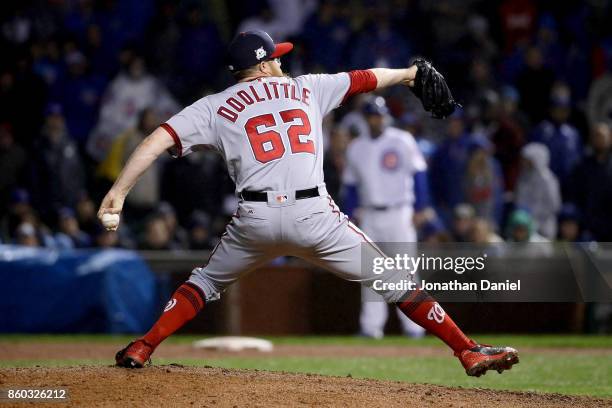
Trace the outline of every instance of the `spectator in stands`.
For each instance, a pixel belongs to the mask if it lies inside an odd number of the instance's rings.
[[[557,77],[561,77],[564,73],[565,67],[564,61],[566,60],[566,50],[560,41],[557,23],[553,15],[547,12],[542,14],[539,19],[539,24],[537,32],[535,35],[535,43],[542,53],[545,66],[555,72]]]
[[[259,13],[243,20],[238,27],[236,31],[237,33],[257,30],[261,30],[269,33],[272,38],[277,41],[281,41],[287,37],[286,27],[282,21],[282,15],[277,16],[274,11],[266,1],[261,6]]]
[[[495,244],[504,242],[500,236],[496,234],[491,224],[487,219],[478,217],[473,220],[471,228],[468,235],[469,237],[469,241],[478,244]]]
[[[496,113],[497,115],[494,121],[494,127],[491,131],[490,138],[494,145],[495,157],[499,162],[503,173],[505,191],[514,191],[515,186],[519,171],[520,159],[520,150],[525,142],[525,137],[526,119],[519,113],[518,108],[519,95],[515,88],[507,86],[502,88],[499,108]]]
[[[519,109],[520,103],[520,95],[518,90],[514,86],[506,85],[500,89],[500,109],[499,113],[501,118],[505,118],[512,121],[525,132],[529,125],[529,120],[525,113]]]
[[[519,242],[524,243],[528,242],[533,243],[537,243],[548,242],[548,240],[537,233],[532,216],[529,212],[523,209],[517,209],[510,214],[506,231],[507,240],[511,242]]]
[[[530,46],[525,53],[525,67],[519,75],[516,84],[520,94],[520,101],[521,107],[528,116],[532,123],[538,123],[546,118],[549,103],[551,91],[555,78],[554,72],[545,66],[543,57],[540,49],[534,46]]]
[[[34,242],[39,246],[51,248],[55,248],[55,241],[50,230],[47,226],[40,222],[38,216],[30,205],[28,199],[27,192],[19,190],[15,192],[12,205],[9,209],[8,217],[5,218],[4,224],[6,241],[13,241],[18,244],[25,242],[28,246],[33,246]]]
[[[85,179],[84,168],[75,143],[70,140],[65,124],[62,106],[53,102],[47,108],[45,124],[32,161],[32,200],[35,206],[40,212],[43,219],[48,222],[53,221],[57,210],[63,207],[70,207],[74,208],[80,195],[85,189]]]
[[[189,249],[196,250],[208,250],[213,248],[213,240],[210,233],[211,223],[210,217],[205,213],[201,211],[196,211],[192,214],[189,229]]]
[[[549,168],[549,152],[545,145],[538,143],[529,143],[521,150],[522,164],[515,192],[515,203],[517,207],[528,209],[533,218],[537,232],[548,239],[555,239],[557,230],[557,214],[561,207],[561,194],[558,180]]]
[[[10,200],[11,193],[23,179],[24,173],[27,163],[27,158],[26,153],[23,148],[15,143],[12,127],[8,122],[0,123],[0,213],[4,214],[7,210],[7,206]]]
[[[96,207],[93,201],[85,191],[80,196],[77,203],[76,208],[76,215],[78,223],[84,232],[92,236],[98,229],[100,223],[97,217]]]
[[[31,57],[26,48],[12,54],[3,52],[2,67],[10,66],[11,68],[0,72],[0,122],[11,122],[16,142],[28,148],[32,147],[43,122],[43,114],[47,101],[47,91],[45,82],[33,72]]]
[[[399,128],[407,131],[412,134],[416,141],[420,150],[428,164],[431,163],[431,160],[437,149],[437,145],[424,134],[424,128],[422,115],[417,112],[405,112],[399,119],[397,123]]]
[[[485,89],[473,98],[467,107],[468,117],[471,124],[471,131],[472,135],[490,138],[491,131],[495,128],[497,116],[501,106],[499,93],[492,89]]]
[[[107,81],[102,77],[91,72],[87,58],[79,50],[72,50],[65,57],[65,62],[68,72],[60,78],[51,88],[50,92],[51,98],[63,106],[68,133],[80,146],[84,146],[98,116],[98,111],[104,89]]]
[[[463,182],[465,202],[475,210],[475,214],[479,217],[485,218],[496,225],[501,221],[501,216],[503,200],[503,179],[499,165],[492,155],[492,145],[488,140],[482,137],[474,137],[470,146],[470,151],[464,175]]]
[[[224,55],[223,43],[216,25],[209,21],[210,13],[205,13],[200,4],[193,3],[188,6],[185,20],[181,24],[182,29],[177,51],[177,64],[180,74],[175,80],[181,84],[181,94],[185,99],[192,100],[200,97],[205,83],[213,81],[218,75]]]
[[[367,95],[358,95],[353,98],[349,98],[348,105],[349,112],[343,116],[339,124],[339,126],[348,130],[351,139],[361,136],[369,136],[369,128],[363,112],[363,108],[367,100]]]
[[[37,235],[36,228],[30,223],[24,222],[17,227],[15,244],[23,246],[34,247],[41,246]]]
[[[412,52],[410,44],[406,42],[405,38],[399,34],[391,24],[390,16],[391,8],[387,5],[380,4],[375,6],[371,6],[368,11],[368,17],[371,21],[357,37],[355,41],[349,49],[350,59],[350,66],[355,68],[360,67],[401,67],[406,66]]]
[[[159,214],[155,214],[150,216],[146,223],[143,237],[139,245],[139,249],[148,250],[166,250],[175,249],[172,244],[170,232],[164,218]]]
[[[189,243],[188,233],[179,225],[176,213],[173,207],[167,202],[161,202],[157,207],[156,211],[166,224],[170,238],[172,247],[179,248],[187,248]]]
[[[341,127],[337,126],[331,131],[329,147],[324,156],[323,167],[325,181],[327,190],[335,201],[340,199],[341,177],[344,170],[346,160],[345,155],[347,147],[350,141],[348,131]]]
[[[553,255],[556,250],[549,240],[537,233],[533,220],[530,213],[523,209],[516,209],[510,215],[508,219],[506,231],[506,241],[515,243],[506,248],[512,252],[514,256],[521,257],[524,259],[534,259],[542,257],[549,257]]]
[[[566,185],[569,175],[580,159],[582,155],[582,147],[581,138],[576,128],[568,122],[571,111],[570,91],[567,85],[560,83],[556,85],[551,93],[550,106],[550,120],[545,120],[538,125],[531,135],[531,141],[541,143],[547,146],[550,153],[550,167],[558,179],[564,193],[566,190]]]
[[[558,233],[557,240],[563,242],[580,242],[587,241],[588,237],[583,234],[581,230],[581,226],[579,210],[574,204],[566,203],[562,207],[558,217]]]
[[[84,36],[87,25],[96,19],[98,10],[96,10],[96,5],[94,1],[88,0],[78,2],[72,7],[67,9],[62,17],[63,19],[62,24],[67,31],[80,36]]]
[[[57,247],[61,249],[84,248],[90,247],[92,243],[91,237],[80,229],[78,221],[74,210],[70,208],[66,207],[61,209],[58,214],[58,222],[59,232],[55,234],[55,239]]]
[[[319,1],[317,0],[267,0],[274,12],[275,16],[280,17],[281,29],[287,37],[298,35],[303,31],[304,24],[309,16],[317,9]]]
[[[162,79],[170,79],[172,74],[176,72],[176,63],[175,58],[169,58],[169,56],[174,57],[178,46],[180,42],[181,32],[181,26],[178,17],[179,6],[174,0],[163,0],[159,2],[157,13],[152,19],[147,30],[146,36],[149,40],[146,44],[148,59],[155,74],[159,74]]]
[[[534,0],[505,0],[499,7],[499,12],[502,32],[505,43],[505,48],[506,52],[511,52],[518,46],[530,40],[536,26],[537,12],[537,8]]]
[[[15,81],[14,72],[7,67],[2,66],[0,69],[0,122],[9,124],[9,125],[13,126],[16,117],[18,113],[18,107],[14,105],[14,100],[16,96]],[[32,135],[28,136],[32,138]]]
[[[465,44],[469,55],[476,55],[480,58],[487,61],[492,61],[498,56],[500,47],[496,44],[494,38],[491,34],[490,23],[485,16],[474,13],[469,16],[467,21],[468,35],[459,44]]]
[[[609,123],[599,122],[592,127],[590,145],[592,152],[588,154],[577,168],[572,178],[572,198],[584,216],[584,226],[597,242],[612,242],[612,135]]]
[[[131,234],[131,230],[124,225],[123,227],[116,231],[107,231],[99,222],[95,227],[90,236],[92,237],[93,246],[100,248],[117,248],[136,249],[137,246]]]
[[[436,244],[452,242],[453,239],[444,226],[444,225],[439,218],[435,217],[428,220],[418,229],[419,242],[423,242],[427,244]]]
[[[338,8],[341,6],[332,0],[325,0],[319,7],[318,11],[311,16],[305,24],[302,36],[306,46],[308,55],[315,65],[312,69],[315,71],[336,72],[340,69],[342,59],[344,55],[344,50],[351,34],[349,22],[340,14]],[[320,44],[325,44],[325,47],[321,47]],[[318,65],[323,69],[318,69]]]
[[[158,116],[153,108],[146,108],[139,113],[137,125],[128,129],[115,138],[105,159],[99,164],[97,175],[113,183],[140,142],[160,125]],[[129,218],[141,218],[156,208],[160,198],[160,162],[155,162],[141,177],[132,189],[125,202],[125,209]]]
[[[452,220],[452,228],[451,230],[454,240],[458,242],[469,242],[469,234],[476,216],[474,208],[470,205],[465,203],[461,203],[454,208]]]
[[[612,57],[608,57],[606,72],[592,82],[588,93],[587,114],[590,123],[608,122],[612,121]]]
[[[126,41],[141,35],[144,25],[151,15],[150,9],[155,3],[146,1],[107,1],[99,2],[86,0],[74,3],[65,11],[63,24],[73,35],[79,38],[84,38],[88,27],[93,23],[98,24],[104,41],[103,46],[116,49],[123,46]]]
[[[31,205],[29,192],[27,190],[18,188],[11,192],[10,199],[7,204],[7,211],[1,213],[0,223],[0,234],[6,242],[15,236],[15,232],[19,224],[20,224],[25,220],[26,214],[32,213],[34,211]]]
[[[207,151],[191,154],[180,160],[170,160],[166,162],[163,169],[162,184],[162,199],[172,203],[177,213],[177,217],[182,225],[187,225],[190,216],[196,210],[202,210],[214,218],[223,212],[223,200],[227,194],[233,194],[233,184],[230,179],[221,157],[213,151]],[[189,190],[189,194],[184,193]]]
[[[451,217],[451,211],[457,205],[465,201],[463,178],[469,157],[472,136],[465,130],[464,113],[460,108],[448,119],[445,139],[432,158],[430,174],[433,200],[437,211],[443,219],[448,221]]]
[[[421,7],[427,12],[427,19],[429,22],[427,36],[431,38],[431,52],[436,60],[446,62],[447,66],[463,64],[467,66],[466,53],[470,51],[465,45],[460,43],[461,40],[467,37],[469,33],[467,24],[468,12],[467,8],[461,7],[457,7],[459,3],[452,3],[448,1],[438,1],[421,3]],[[461,53],[454,52],[457,49],[462,49]]]
[[[110,248],[121,247],[119,239],[119,235],[117,231],[109,231],[99,225],[96,231],[93,232],[94,243],[96,247],[104,249],[105,248]]]
[[[481,109],[480,119],[485,119],[486,112],[485,111],[489,106],[486,105],[487,101],[491,107],[495,107],[498,103],[499,97],[496,91],[498,87],[490,65],[488,61],[482,58],[475,58],[471,63],[469,75],[464,85],[464,88],[461,93],[468,106],[486,103],[485,104]]]
[[[105,158],[115,138],[131,127],[137,126],[141,112],[147,108],[152,108],[157,112],[162,120],[177,112],[179,107],[175,100],[158,80],[147,72],[145,61],[141,56],[136,55],[128,59],[126,69],[118,74],[111,82],[105,92],[99,115],[99,120],[87,144],[87,152],[98,162]],[[204,75],[200,71],[199,75]]]
[[[62,72],[61,56],[60,49],[57,39],[51,38],[46,38],[32,44],[32,56],[33,60],[32,65],[33,72],[38,76],[43,79],[47,86],[53,86],[59,78]]]
[[[118,44],[113,44],[111,38],[105,36],[99,24],[92,22],[86,27],[82,47],[82,51],[86,56],[91,68],[91,72],[99,75],[105,81],[115,73],[118,65],[117,52],[117,48]]]

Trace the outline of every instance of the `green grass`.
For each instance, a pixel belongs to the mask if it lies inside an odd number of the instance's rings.
[[[482,343],[511,345],[515,347],[550,347],[573,348],[612,348],[612,335],[482,335],[476,334],[471,336]],[[408,339],[402,336],[387,336],[383,339],[377,340],[354,336],[302,336],[298,337],[288,336],[279,337],[269,336],[260,336],[263,338],[268,339],[279,345],[349,345],[356,346],[360,345],[369,346],[433,346],[446,347],[436,338],[430,335],[420,339]],[[137,336],[131,335],[84,334],[0,334],[0,342],[8,343],[13,342],[38,342],[43,343],[74,342],[119,343],[132,341]],[[175,335],[166,340],[167,343],[180,344],[186,344],[211,336],[195,335]]]
[[[410,346],[440,346],[440,356],[374,357],[271,357],[267,356],[246,358],[231,356],[209,360],[187,359],[154,359],[156,364],[177,363],[194,366],[206,365],[229,368],[239,368],[311,373],[326,375],[381,379],[455,386],[515,390],[612,397],[612,354],[585,354],[578,350],[574,353],[566,352],[558,355],[548,352],[539,354],[536,348],[551,347],[584,349],[593,348],[612,348],[612,336],[595,336],[557,335],[527,336],[513,335],[499,336],[475,336],[480,342],[531,348],[530,352],[523,354],[519,365],[502,375],[492,372],[478,379],[465,376],[459,364],[437,339],[429,337],[412,341],[401,337],[388,337],[379,341],[350,337],[285,337],[269,338],[277,344],[315,345],[362,345],[370,347],[401,345]],[[132,336],[67,335],[57,336],[7,335],[0,337],[0,347],[9,347],[12,342],[56,342],[71,341],[124,343]],[[46,366],[71,366],[83,364],[96,365],[111,365],[111,360],[44,360],[40,361],[24,360],[0,361],[1,367]],[[201,336],[175,336],[168,341],[174,343],[189,343]]]

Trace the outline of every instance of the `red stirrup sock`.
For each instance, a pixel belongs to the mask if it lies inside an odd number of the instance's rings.
[[[417,289],[409,297],[406,301],[397,303],[397,305],[404,314],[412,320],[442,340],[457,354],[466,349],[473,347],[476,343],[470,339],[463,333],[435,300],[427,292]]]
[[[195,285],[189,282],[184,282],[174,293],[168,303],[167,303],[161,316],[148,332],[142,339],[155,349],[161,342],[197,315],[201,311],[205,304],[204,295],[201,289]]]

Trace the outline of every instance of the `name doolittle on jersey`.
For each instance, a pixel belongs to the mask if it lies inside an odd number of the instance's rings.
[[[381,280],[375,280],[372,287],[376,290],[389,291],[403,291],[419,289],[429,291],[517,291],[521,291],[521,283],[520,279],[515,281],[507,280],[504,282],[495,282],[484,279],[479,282],[460,282],[455,280],[444,282],[430,282],[423,280],[419,283],[412,280],[405,279],[398,282],[384,282]]]
[[[216,113],[231,122],[235,123],[239,116],[239,113],[245,110],[247,106],[271,100],[288,99],[300,102],[309,107],[309,100],[311,91],[305,87],[300,91],[295,83],[290,82],[264,81],[259,81],[253,85],[249,85],[248,90],[242,90],[238,91],[232,96],[226,99],[224,104],[219,107]]]

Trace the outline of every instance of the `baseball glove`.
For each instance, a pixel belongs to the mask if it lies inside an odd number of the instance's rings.
[[[425,111],[431,112],[433,117],[440,119],[445,118],[452,114],[457,107],[462,107],[454,99],[443,75],[438,72],[431,64],[430,62],[422,58],[416,58],[411,62],[418,68],[412,89],[413,93],[421,100]]]

